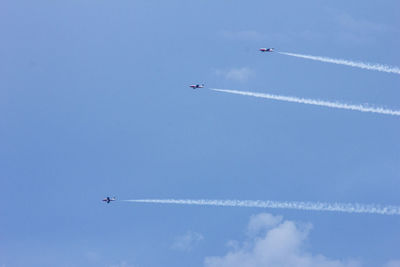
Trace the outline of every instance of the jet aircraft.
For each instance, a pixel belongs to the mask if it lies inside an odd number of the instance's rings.
[[[199,85],[201,84],[196,84],[188,86],[191,87],[193,89],[204,88],[204,84]]]
[[[274,52],[274,48],[260,48],[259,51],[264,52]]]
[[[107,203],[111,203],[109,202],[114,201],[117,199],[115,197],[111,198],[109,197],[104,198],[102,201],[106,202]]]

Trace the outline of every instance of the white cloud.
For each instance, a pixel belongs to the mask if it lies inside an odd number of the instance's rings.
[[[216,74],[220,76],[223,76],[225,79],[238,81],[242,82],[247,81],[250,77],[254,75],[254,71],[247,67],[243,67],[241,68],[233,68],[229,70],[216,70]]]
[[[330,259],[322,255],[313,255],[305,250],[305,242],[311,227],[301,227],[293,221],[282,221],[281,217],[268,214],[261,214],[251,217],[248,229],[256,230],[269,229],[264,233],[259,235],[246,242],[240,247],[228,252],[226,255],[219,257],[207,257],[205,260],[205,267],[315,267],[351,267],[360,266],[360,264],[354,261],[346,261]]]
[[[251,216],[250,219],[247,230],[249,235],[253,236],[260,233],[260,231],[267,230],[279,224],[282,220],[282,216],[274,216],[270,214],[266,213],[262,213],[260,214]]]
[[[176,237],[174,243],[172,244],[172,248],[176,250],[185,251],[189,251],[200,242],[204,239],[203,235],[199,233],[195,232],[188,231],[186,234]]]

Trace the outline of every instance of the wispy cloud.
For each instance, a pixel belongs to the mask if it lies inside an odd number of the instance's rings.
[[[176,237],[171,247],[176,250],[183,251],[188,251],[192,250],[194,246],[201,242],[204,238],[202,234],[195,232],[189,231],[183,235]]]
[[[243,67],[241,68],[234,68],[227,70],[217,70],[215,71],[216,75],[221,76],[228,80],[232,80],[242,82],[248,81],[247,80],[254,75],[254,71],[251,69],[247,67]]]
[[[241,245],[234,249],[228,252],[226,255],[218,257],[206,257],[204,267],[273,267],[284,266],[307,267],[315,266],[322,267],[352,267],[361,266],[358,262],[350,260],[339,260],[331,259],[323,255],[311,253],[307,251],[307,241],[311,226],[303,227],[297,223],[292,221],[282,221],[282,218],[265,213],[263,213],[251,218],[249,225],[255,224],[268,229],[266,232],[258,235]]]

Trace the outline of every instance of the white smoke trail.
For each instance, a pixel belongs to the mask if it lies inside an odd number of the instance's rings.
[[[134,199],[132,200],[123,200],[128,202],[145,203],[171,204],[188,205],[212,206],[235,207],[262,208],[285,209],[320,211],[342,212],[347,213],[363,213],[387,215],[400,215],[400,206],[391,206],[369,205],[346,203],[335,203],[313,202],[290,202],[286,201],[282,202],[276,201],[246,200],[221,200],[199,199],[196,200],[192,199]]]
[[[370,107],[362,105],[354,105],[336,102],[331,102],[319,100],[310,99],[288,96],[277,95],[262,93],[257,93],[253,92],[232,90],[226,89],[222,89],[210,88],[211,90],[235,94],[251,96],[256,97],[276,100],[281,101],[300,103],[327,107],[334,108],[352,110],[364,112],[369,112],[390,115],[400,116],[400,110],[394,110],[377,107]]]
[[[299,54],[286,52],[277,52],[280,54],[296,57],[314,60],[324,62],[337,64],[360,68],[365,69],[378,71],[391,73],[400,74],[400,68],[398,67],[392,66],[394,67],[381,64],[366,63],[341,59],[336,59],[325,57],[316,56]]]

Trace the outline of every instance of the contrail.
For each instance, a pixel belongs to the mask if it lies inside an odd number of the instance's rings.
[[[387,109],[379,107],[370,107],[362,105],[355,105],[336,102],[332,102],[320,100],[302,98],[290,96],[275,95],[271,94],[242,91],[223,89],[210,88],[211,90],[216,91],[229,93],[256,97],[276,100],[281,101],[292,102],[306,104],[321,106],[332,108],[344,109],[365,112],[369,112],[382,114],[389,115],[400,116],[400,110],[395,110]]]
[[[400,68],[398,67],[385,65],[381,64],[365,63],[357,61],[353,61],[341,59],[336,59],[325,57],[316,56],[299,54],[286,52],[277,52],[277,53],[290,56],[308,59],[324,62],[337,64],[360,68],[365,69],[378,71],[391,73],[400,74]]]
[[[122,201],[141,203],[170,204],[188,205],[211,206],[234,207],[262,208],[285,209],[305,210],[316,211],[325,211],[351,213],[362,213],[386,215],[400,215],[400,206],[391,206],[369,205],[346,203],[335,203],[313,202],[290,202],[286,201],[282,202],[276,201],[246,200],[221,200],[199,199],[135,199],[131,200],[124,200]]]

